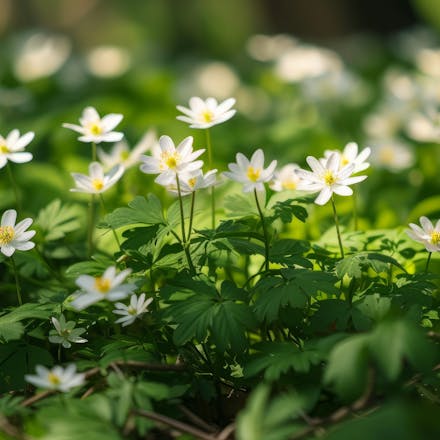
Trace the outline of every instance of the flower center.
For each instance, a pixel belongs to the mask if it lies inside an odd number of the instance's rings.
[[[213,112],[209,110],[206,110],[202,112],[201,117],[202,121],[208,123],[212,122],[214,120],[214,116]]]
[[[380,151],[379,155],[380,161],[384,164],[391,164],[394,162],[395,154],[392,147],[385,147]]]
[[[111,282],[109,279],[101,277],[96,277],[95,280],[95,287],[100,293],[105,294],[110,290],[111,286]]]
[[[55,386],[59,385],[61,382],[60,377],[55,374],[51,372],[49,372],[48,375],[48,379],[49,383]]]
[[[92,180],[92,185],[95,190],[99,191],[103,189],[104,185],[103,180],[98,178],[96,178]]]
[[[256,182],[259,178],[261,173],[261,169],[255,169],[254,167],[250,166],[249,166],[247,171],[247,175],[248,179],[254,182]]]
[[[120,155],[120,159],[123,161],[127,160],[129,158],[130,154],[130,152],[128,151],[121,151]]]
[[[340,161],[340,166],[341,168],[345,166],[350,163],[350,161],[346,156],[342,155]]]
[[[136,309],[130,306],[129,306],[127,310],[128,314],[132,315],[136,315],[137,313]]]
[[[282,185],[284,189],[291,190],[295,190],[297,187],[297,183],[292,180],[287,180],[283,182],[282,181]]]
[[[6,144],[2,144],[1,146],[0,144],[0,153],[5,154],[9,153],[10,151],[7,145]]]
[[[162,153],[162,158],[163,164],[162,168],[165,169],[176,169],[178,165],[179,161],[179,156],[177,152],[171,153]]]
[[[438,231],[435,231],[431,232],[431,243],[435,245],[438,245],[440,242],[440,232]]]
[[[89,126],[89,130],[91,134],[95,135],[99,135],[102,134],[102,128],[99,124],[95,123],[91,123]]]
[[[15,236],[15,232],[13,227],[11,226],[1,226],[0,229],[0,245],[5,245],[11,242]]]
[[[328,170],[327,170],[324,175],[323,177],[325,184],[329,186],[333,185],[336,181],[336,179],[332,171]]]
[[[193,189],[194,189],[195,185],[196,185],[197,179],[198,178],[194,177],[187,180],[189,181],[187,182],[189,187]]]

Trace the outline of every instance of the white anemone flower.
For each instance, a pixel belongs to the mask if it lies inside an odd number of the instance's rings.
[[[264,168],[264,154],[262,149],[258,149],[253,154],[250,161],[241,153],[236,153],[236,163],[232,163],[228,164],[229,172],[223,172],[223,175],[233,180],[243,184],[243,192],[250,192],[254,190],[259,191],[264,191],[264,183],[272,180],[276,166],[277,161],[273,160],[267,168]]]
[[[332,153],[328,158],[321,162],[321,161],[312,156],[308,156],[306,160],[312,171],[300,169],[297,172],[301,178],[301,182],[297,189],[311,191],[321,191],[315,201],[316,204],[323,205],[327,203],[334,193],[343,196],[349,196],[353,194],[353,190],[348,186],[365,180],[368,176],[351,176],[354,170],[355,164],[350,164],[340,169],[340,158],[338,153]]]
[[[61,366],[54,366],[51,370],[41,365],[37,365],[36,368],[37,375],[25,375],[25,380],[35,386],[39,388],[64,392],[70,391],[70,389],[84,384],[85,380],[85,373],[76,373],[76,364],[71,364],[64,368]]]
[[[274,172],[273,180],[269,184],[270,188],[274,191],[279,192],[285,190],[295,190],[301,180],[300,176],[297,174],[297,170],[301,168],[296,164],[287,164],[280,169]]]
[[[101,118],[99,114],[95,108],[89,106],[84,109],[81,118],[79,118],[80,125],[67,123],[63,123],[63,127],[71,129],[81,134],[81,136],[77,139],[82,142],[93,142],[97,144],[103,142],[117,142],[121,140],[124,133],[112,131],[121,121],[124,115],[111,113]]]
[[[98,162],[92,162],[89,166],[89,175],[85,175],[80,173],[71,173],[77,187],[69,190],[73,192],[80,192],[92,194],[99,194],[104,192],[116,183],[120,179],[124,172],[124,168],[121,164],[114,167],[105,175],[102,165]]]
[[[435,252],[440,251],[440,220],[438,220],[435,226],[433,224],[427,217],[423,216],[419,220],[421,227],[413,223],[409,224],[410,228],[406,232],[410,238],[418,242],[422,243],[425,247],[427,251],[431,252]]]
[[[217,169],[211,170],[205,173],[204,173],[199,169],[192,173],[183,173],[182,175],[178,175],[181,195],[183,196],[191,194],[198,190],[207,188],[216,185],[216,177]],[[176,179],[174,182],[166,186],[166,189],[170,192],[174,194],[178,194],[177,183]]]
[[[138,143],[130,150],[127,142],[123,140],[113,145],[109,153],[105,152],[102,148],[98,147],[97,154],[100,161],[104,166],[104,168],[108,170],[117,165],[122,165],[126,169],[131,168],[139,162],[141,161],[141,155],[152,149],[153,145],[157,144],[158,142],[156,134],[154,130],[148,130],[142,137]]]
[[[413,149],[407,144],[397,139],[390,138],[376,141],[371,141],[370,144],[372,147],[371,161],[376,167],[385,168],[392,172],[399,172],[409,168],[414,165],[416,158]]]
[[[34,230],[26,231],[33,222],[32,218],[27,218],[16,224],[17,213],[13,208],[4,212],[1,219],[0,230],[0,250],[5,256],[10,257],[17,250],[26,251],[34,248],[35,244],[29,240],[37,233]]]
[[[61,344],[65,348],[70,348],[72,344],[70,343],[84,343],[88,342],[88,340],[79,336],[86,332],[86,328],[75,328],[76,324],[74,321],[67,321],[62,313],[58,319],[52,316],[51,321],[55,328],[49,332],[49,342],[57,344]]]
[[[140,167],[141,171],[147,174],[160,174],[154,181],[159,184],[165,186],[175,182],[176,174],[189,173],[200,169],[203,165],[203,160],[196,160],[206,149],[201,149],[194,151],[192,146],[193,136],[186,137],[176,148],[170,136],[165,135],[160,137],[158,145],[153,146],[152,151],[152,156],[143,155],[141,158],[143,163]]]
[[[28,132],[24,135],[20,136],[19,130],[15,129],[8,134],[6,138],[0,135],[0,168],[3,168],[6,164],[8,160],[17,163],[23,163],[28,162],[32,160],[33,156],[30,152],[23,151],[26,146],[33,140],[34,136],[34,132]]]
[[[136,287],[135,285],[130,283],[122,284],[126,277],[131,273],[131,269],[126,269],[117,274],[116,273],[116,266],[111,266],[105,270],[102,276],[95,277],[88,275],[81,275],[76,279],[76,283],[80,288],[81,290],[76,298],[71,303],[72,307],[78,310],[82,310],[95,303],[103,299],[106,299],[110,301],[116,301],[126,298]]]
[[[215,98],[211,97],[207,98],[205,101],[198,97],[192,97],[189,101],[189,108],[178,105],[177,109],[185,115],[177,115],[177,119],[184,122],[189,123],[191,128],[204,129],[217,125],[226,121],[233,117],[236,112],[236,109],[231,109],[236,101],[234,98],[229,98],[219,104]]]
[[[148,307],[154,299],[152,298],[145,299],[145,293],[142,293],[138,298],[136,294],[133,294],[130,299],[130,304],[128,305],[119,302],[115,304],[116,309],[112,312],[122,316],[114,322],[116,323],[121,323],[123,327],[130,325],[135,322],[136,319],[139,318],[148,311]]]
[[[325,159],[329,158],[331,154],[336,153],[340,154],[340,168],[353,164],[354,166],[352,173],[355,174],[362,171],[366,170],[371,165],[366,161],[371,154],[371,150],[368,146],[359,152],[359,148],[357,143],[353,142],[347,143],[342,152],[336,151],[326,150],[324,153]]]

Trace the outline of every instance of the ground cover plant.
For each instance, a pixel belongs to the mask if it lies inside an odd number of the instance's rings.
[[[13,110],[0,140],[0,173],[2,188],[0,235],[1,294],[0,337],[0,431],[4,439],[186,439],[249,440],[387,438],[412,439],[436,438],[439,433],[440,342],[439,303],[440,200],[437,110],[432,93],[437,79],[417,65],[395,65],[351,73],[333,51],[301,44],[284,36],[258,36],[258,44],[249,43],[249,54],[264,65],[252,66],[258,73],[246,89],[263,109],[260,92],[273,103],[270,111],[259,116],[256,108],[246,109],[244,93],[220,98],[192,96],[188,101],[161,103],[159,130],[145,127],[135,112],[143,103],[102,97],[87,101],[91,86],[83,88],[80,101],[61,114],[52,108],[41,83],[33,91],[48,111],[35,119],[22,117],[16,129]],[[294,69],[305,64],[285,61],[292,57],[320,57],[320,72]],[[280,47],[277,60],[264,60],[264,46]],[[41,144],[65,147],[51,159]],[[376,96],[365,91],[382,81],[384,90]],[[132,149],[123,138],[138,138]],[[262,146],[239,146],[243,139]]]

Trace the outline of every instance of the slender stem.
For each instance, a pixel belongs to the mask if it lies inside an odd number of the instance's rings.
[[[265,250],[265,270],[268,271],[269,269],[269,239],[264,216],[260,206],[256,189],[254,189],[254,197],[255,195],[256,204],[260,217],[262,225],[264,238]]]
[[[341,258],[345,258],[342,242],[341,237],[339,226],[339,222],[336,210],[336,208],[333,195],[332,194],[331,201],[334,217],[338,241],[341,255]]]
[[[428,256],[425,268],[425,273],[429,272],[428,271],[429,266],[432,254],[432,252],[430,252],[429,251]]]
[[[91,199],[89,203],[89,209],[88,230],[88,234],[87,238],[88,248],[89,257],[93,254],[94,248],[93,238],[93,234],[95,219],[95,194],[91,194]]]
[[[188,247],[188,243],[186,238],[185,227],[184,214],[183,201],[178,173],[176,173],[176,180],[178,195],[180,211],[181,223],[182,242],[184,250],[190,271],[193,275],[195,272],[195,270]]]
[[[104,214],[107,214],[108,211],[107,210],[104,201],[102,193],[99,193],[99,196],[101,204]],[[121,248],[121,245],[119,239],[115,230],[112,226],[111,229],[116,242],[119,249]]]
[[[357,231],[358,229],[358,222],[357,203],[357,192],[355,187],[353,190],[352,200],[353,202],[353,223],[354,231]]]
[[[208,153],[208,164],[209,170],[211,170],[213,165],[212,164],[212,151],[211,140],[210,131],[208,127],[205,131],[206,135],[206,141]],[[216,207],[215,198],[215,187],[213,184],[210,189],[211,193],[211,219],[212,223],[211,224],[213,230],[215,227],[215,211]]]
[[[191,200],[190,217],[189,221],[188,234],[188,241],[189,241],[191,236],[192,230],[192,226],[194,214],[195,200],[195,196],[196,192],[194,190],[192,193]]]
[[[13,256],[11,256],[11,260],[14,274],[16,286],[16,291],[18,303],[21,306],[23,304],[21,292],[21,289],[19,281],[18,272],[15,261]]]
[[[8,161],[6,166],[10,183],[13,189],[16,205],[18,211],[21,211],[21,201],[19,191],[13,175],[11,166],[9,162]]]
[[[58,362],[62,363],[61,362],[61,348],[62,344],[58,344],[57,356]]]
[[[94,142],[91,143],[92,149],[92,161],[96,161],[97,159],[97,150],[96,143]]]

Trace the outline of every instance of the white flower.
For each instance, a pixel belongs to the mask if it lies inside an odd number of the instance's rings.
[[[351,164],[340,169],[340,158],[338,153],[332,153],[327,159],[321,162],[314,157],[308,156],[306,160],[312,170],[311,172],[301,169],[297,171],[302,180],[297,189],[312,191],[321,191],[315,201],[316,204],[323,205],[328,202],[334,193],[343,196],[351,196],[353,192],[349,185],[362,181],[368,176],[356,176],[350,177],[353,172],[355,165]]]
[[[176,108],[186,116],[177,116],[177,119],[190,124],[191,128],[205,129],[224,122],[233,117],[237,110],[231,108],[235,103],[235,98],[229,98],[219,104],[216,99],[211,97],[206,99],[205,101],[198,97],[192,97],[189,101],[189,109],[180,105]]]
[[[63,123],[63,127],[71,129],[81,134],[78,140],[84,142],[92,142],[96,143],[105,142],[117,142],[121,140],[123,136],[123,133],[112,131],[120,122],[124,115],[111,113],[101,118],[100,116],[94,107],[86,107],[83,111],[81,118],[79,119],[80,125],[67,123]]]
[[[50,318],[56,330],[51,330],[49,334],[49,341],[52,343],[61,344],[65,348],[71,348],[71,342],[76,343],[84,343],[88,342],[88,340],[79,336],[87,331],[83,328],[75,328],[76,324],[74,321],[66,321],[64,316],[65,315],[61,314],[59,320],[54,317]]]
[[[250,161],[241,153],[237,153],[236,158],[236,163],[230,163],[228,166],[230,172],[223,172],[223,175],[233,180],[243,184],[243,192],[260,191],[264,191],[264,182],[270,181],[273,177],[274,171],[276,167],[277,161],[273,160],[268,167],[264,170],[264,154],[262,150],[258,149],[253,154]]]
[[[82,290],[76,298],[71,303],[72,307],[78,310],[82,310],[95,303],[103,299],[106,299],[110,301],[115,301],[123,299],[129,295],[136,287],[133,283],[122,284],[126,277],[131,273],[131,269],[126,269],[117,274],[116,273],[116,266],[112,266],[107,268],[103,275],[98,277],[94,277],[89,275],[81,275],[77,278],[76,283]]]
[[[153,130],[150,130],[145,133],[137,144],[130,151],[127,141],[123,140],[117,143],[111,148],[110,153],[107,153],[98,146],[97,153],[99,159],[106,169],[110,169],[118,164],[122,165],[127,169],[137,164],[141,159],[141,155],[151,149],[158,142],[156,134]]]
[[[32,230],[28,231],[25,230],[34,222],[31,218],[27,218],[15,225],[17,213],[13,208],[4,212],[1,219],[0,232],[0,252],[9,257],[17,250],[25,251],[34,248],[35,244],[29,240],[35,235],[36,231]]]
[[[8,134],[6,138],[0,135],[0,168],[3,168],[6,164],[8,160],[17,163],[23,163],[31,161],[33,157],[31,153],[23,151],[26,146],[33,140],[34,136],[34,132],[28,132],[24,135],[20,136],[19,130],[15,129]]]
[[[92,194],[97,194],[102,193],[112,186],[120,179],[124,172],[124,168],[121,164],[114,167],[105,175],[102,165],[97,162],[92,162],[89,166],[89,175],[85,175],[80,173],[71,173],[77,187],[69,190],[73,192],[82,192]]]
[[[50,370],[41,365],[37,365],[36,368],[37,375],[25,375],[25,380],[37,387],[64,392],[68,392],[70,389],[84,384],[85,378],[85,373],[76,373],[76,364],[71,364],[64,368],[61,366],[55,366]]]
[[[153,300],[153,298],[149,298],[145,301],[145,293],[142,293],[138,299],[137,295],[133,294],[130,299],[130,305],[126,305],[119,302],[115,304],[116,309],[112,312],[123,317],[116,320],[115,323],[122,323],[122,327],[127,326],[132,324],[135,320],[148,311],[147,309],[150,304]]]
[[[340,168],[353,164],[354,166],[352,173],[355,174],[362,171],[366,170],[371,165],[365,160],[371,155],[371,150],[369,147],[365,148],[359,153],[357,143],[353,142],[348,142],[342,152],[338,151],[334,151],[326,150],[324,153],[325,159],[329,158],[331,154],[336,153],[340,154]]]
[[[372,148],[371,161],[376,166],[388,169],[393,172],[397,172],[411,167],[415,161],[415,156],[413,151],[410,146],[396,139],[386,139],[379,141],[375,141],[369,142]]]
[[[161,136],[159,140],[159,144],[152,147],[152,156],[141,156],[143,163],[140,167],[141,171],[147,174],[160,174],[155,180],[156,183],[166,186],[175,182],[176,174],[189,173],[201,168],[203,165],[203,160],[195,160],[206,150],[202,149],[193,152],[192,143],[194,139],[190,136],[184,139],[176,148],[172,140],[169,136]]]
[[[421,227],[413,223],[409,223],[410,229],[406,231],[409,237],[418,242],[422,243],[425,247],[427,251],[432,252],[440,251],[440,220],[438,220],[435,226],[432,223],[427,217],[423,216],[419,219]]]
[[[210,187],[216,185],[216,177],[217,169],[211,170],[204,174],[200,169],[192,173],[183,173],[182,175],[178,175],[181,195],[187,195],[192,193],[198,190]],[[170,184],[166,185],[166,189],[173,194],[177,194],[178,192],[176,179]]]
[[[278,171],[275,171],[273,178],[269,185],[272,190],[279,192],[285,190],[296,190],[301,179],[296,171],[300,168],[297,164],[287,164]]]

